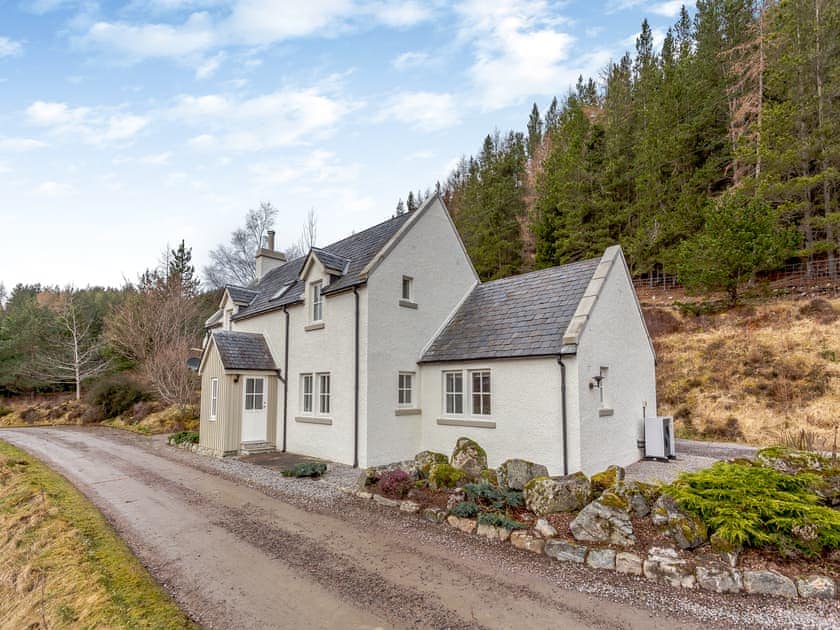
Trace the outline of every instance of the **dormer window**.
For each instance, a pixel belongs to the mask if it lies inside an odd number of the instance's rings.
[[[311,283],[310,287],[312,310],[312,322],[318,322],[323,320],[323,306],[322,285],[322,281]]]

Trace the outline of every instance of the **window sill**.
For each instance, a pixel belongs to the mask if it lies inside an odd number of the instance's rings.
[[[325,324],[322,320],[317,322],[314,322],[305,326],[304,329],[307,332],[311,331],[318,330],[325,328]]]
[[[614,410],[611,408],[600,408],[598,412],[599,416],[600,417],[604,417],[611,416],[614,414]]]
[[[301,423],[309,424],[326,425],[332,425],[333,423],[332,418],[325,417],[307,416],[298,416],[294,418],[296,422]]]
[[[412,309],[417,309],[419,305],[415,302],[410,300],[400,299],[399,302],[399,306]]]
[[[469,419],[439,418],[437,418],[437,425],[446,426],[466,427],[481,428],[486,428],[495,429],[497,425],[495,421]]]
[[[395,409],[395,416],[404,416],[419,415],[423,412],[418,408],[404,407],[406,408],[399,408]]]

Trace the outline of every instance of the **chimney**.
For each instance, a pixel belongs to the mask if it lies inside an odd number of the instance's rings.
[[[256,278],[257,282],[261,281],[264,276],[270,271],[282,265],[286,262],[286,256],[281,252],[275,251],[275,230],[267,230],[267,247],[262,247],[257,251],[255,259],[256,265]]]

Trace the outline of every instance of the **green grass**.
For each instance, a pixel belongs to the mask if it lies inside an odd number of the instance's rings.
[[[10,580],[0,580],[0,617],[5,627],[36,627],[63,628],[194,628],[193,624],[147,572],[111,528],[99,511],[66,480],[26,453],[0,440],[0,575],[10,576]]]

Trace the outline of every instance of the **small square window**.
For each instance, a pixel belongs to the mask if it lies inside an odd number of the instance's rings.
[[[413,278],[406,276],[402,276],[402,299],[408,301],[413,301]]]
[[[411,407],[413,403],[414,373],[399,373],[398,378],[398,406],[403,407]]]
[[[245,379],[245,410],[258,410],[264,407],[264,378],[253,378],[249,377]]]

